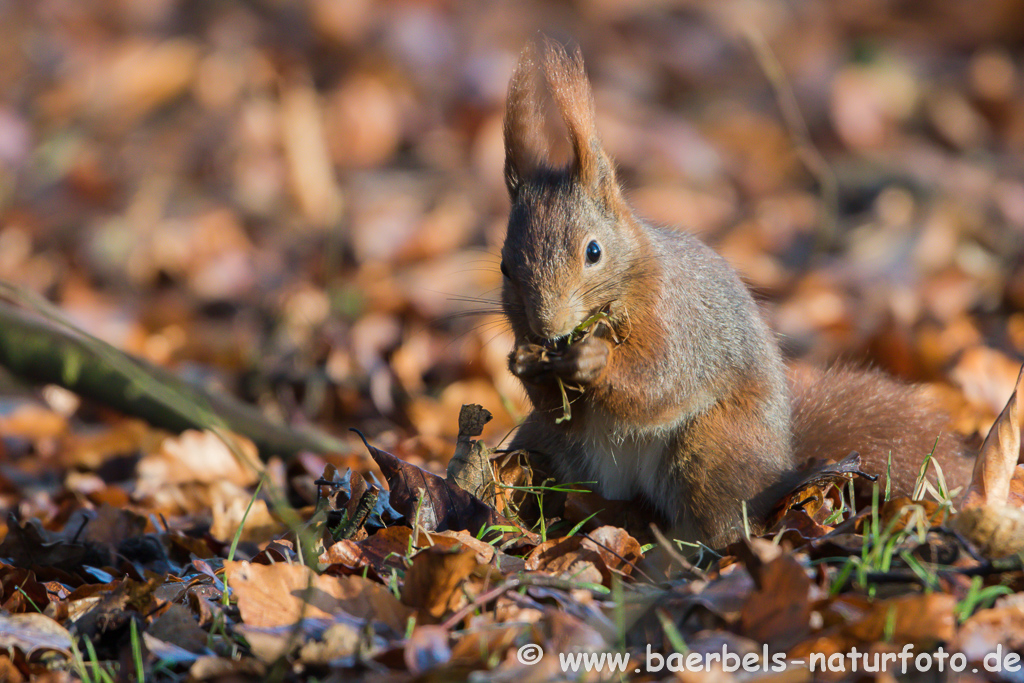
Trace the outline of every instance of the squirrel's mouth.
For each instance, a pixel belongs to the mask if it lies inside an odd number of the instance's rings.
[[[568,333],[555,337],[541,340],[541,345],[550,351],[558,353],[563,352],[571,345],[588,336],[595,331],[598,323],[611,324],[610,311],[610,304],[593,310]]]
[[[571,332],[560,336],[543,340],[542,345],[549,350],[555,352],[562,352],[567,349],[571,342],[574,334]]]

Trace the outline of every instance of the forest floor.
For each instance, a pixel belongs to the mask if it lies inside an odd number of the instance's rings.
[[[292,681],[776,679],[883,679],[955,669],[969,680],[1021,680],[1024,622],[1019,415],[1014,392],[1024,352],[1024,5],[1009,0],[904,2],[502,3],[235,0],[221,3],[49,0],[0,4],[0,508],[0,681]],[[506,364],[513,341],[497,305],[498,259],[508,208],[502,176],[501,114],[508,77],[521,48],[539,30],[580,44],[594,83],[599,128],[638,215],[693,231],[744,274],[794,366],[824,366],[837,360],[875,366],[922,387],[949,416],[951,429],[984,453],[970,490],[947,491],[930,464],[912,498],[860,477],[856,458],[823,466],[779,503],[765,530],[722,549],[679,544],[636,503],[602,500],[574,484],[535,480],[527,458],[502,448],[530,406]]]

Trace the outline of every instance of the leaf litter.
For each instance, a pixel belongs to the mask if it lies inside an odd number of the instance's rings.
[[[862,651],[960,652],[978,670],[995,647],[1022,652],[1021,475],[1018,404],[1011,399],[1024,353],[1024,190],[1019,173],[1024,105],[1013,3],[989,0],[922,13],[896,2],[824,15],[759,5],[751,45],[749,7],[666,9],[585,2],[564,17],[592,64],[604,132],[641,216],[694,230],[740,269],[793,358],[819,366],[840,357],[865,360],[926,387],[983,455],[961,503],[951,505],[931,467],[917,500],[888,496],[884,476],[874,489],[853,459],[816,465],[781,492],[765,533],[727,548],[691,548],[652,530],[644,501],[604,501],[579,482],[553,483],[522,454],[500,448],[528,408],[506,365],[510,342],[495,301],[471,302],[485,311],[474,329],[436,284],[475,298],[501,284],[494,254],[507,213],[500,176],[500,123],[507,69],[529,35],[550,21],[548,3],[525,2],[515,12],[442,3],[299,2],[292,6],[141,4],[112,17],[106,3],[80,0],[71,14],[43,3],[26,4],[0,22],[6,53],[0,126],[0,279],[43,294],[97,338],[207,386],[225,388],[284,424],[361,430],[368,438],[285,458],[209,429],[173,434],[52,385],[34,390],[0,376],[0,680],[128,680],[167,681],[565,678],[552,655],[531,666],[516,659],[520,646],[536,642],[547,652],[712,653],[799,658]],[[774,52],[793,89],[757,64]],[[563,387],[563,419],[571,419],[570,387]],[[852,499],[849,482],[875,496]],[[606,320],[573,332],[572,344]],[[665,670],[625,678],[666,679]]]

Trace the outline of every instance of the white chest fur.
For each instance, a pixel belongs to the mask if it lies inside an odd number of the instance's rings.
[[[582,436],[582,456],[577,464],[584,481],[596,481],[595,489],[604,497],[611,500],[630,499],[642,493],[655,502],[660,500],[659,491],[664,488],[667,471],[664,462],[671,438],[663,431],[640,433],[619,429],[613,420],[602,415],[594,414],[590,419]]]

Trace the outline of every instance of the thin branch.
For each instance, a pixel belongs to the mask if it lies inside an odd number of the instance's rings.
[[[264,459],[274,454],[290,457],[302,451],[347,453],[352,449],[346,442],[314,429],[298,429],[275,423],[251,406],[224,395],[215,394],[183,380],[168,371],[132,357],[74,326],[50,303],[13,285],[0,281],[0,297],[32,309],[35,315],[0,301],[0,364],[17,378],[32,384],[56,384],[85,397],[173,432],[195,429],[227,430],[252,439]]]

